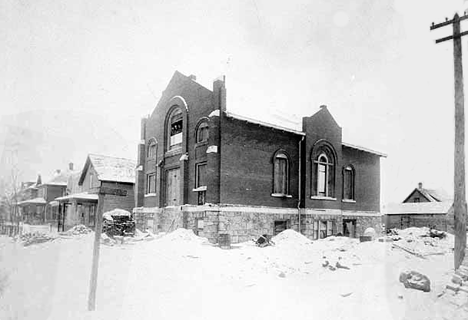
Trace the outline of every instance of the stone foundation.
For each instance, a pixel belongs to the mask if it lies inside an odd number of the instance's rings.
[[[186,206],[159,208],[134,208],[134,215],[138,229],[143,230],[149,229],[156,233],[161,232],[171,232],[178,228],[192,229],[196,235],[208,238],[210,242],[217,243],[219,234],[229,234],[232,244],[256,239],[262,234],[274,235],[285,229],[292,229],[299,232],[299,214],[298,209],[262,207],[218,206]],[[382,231],[380,213],[360,213],[337,210],[319,211],[301,209],[301,233],[312,240],[333,235],[344,234],[343,221],[354,221],[355,231],[349,236],[360,237],[368,227],[374,228],[379,235]]]

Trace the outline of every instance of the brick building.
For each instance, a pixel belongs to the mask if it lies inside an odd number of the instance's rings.
[[[63,231],[78,224],[82,224],[91,227],[95,227],[95,218],[98,206],[99,199],[98,192],[103,187],[125,190],[125,196],[109,195],[103,197],[102,211],[105,212],[118,208],[131,212],[134,206],[134,195],[135,171],[136,163],[132,160],[101,155],[89,154],[83,169],[79,175],[74,175],[67,183],[70,193],[64,196],[55,199],[58,203],[59,211],[58,230]]]
[[[340,233],[354,237],[362,234],[367,227],[379,228],[381,220],[380,209],[380,159],[383,154],[343,142],[341,129],[325,106],[311,116],[303,118],[301,132],[233,114],[226,109],[226,91],[224,78],[214,80],[212,91],[197,83],[194,76],[187,77],[176,71],[152,114],[141,122],[141,140],[138,150],[138,162],[134,213],[140,228],[152,228],[156,231],[169,231],[178,227],[190,228],[216,243],[219,234],[229,234],[233,243],[249,240],[261,234],[275,234],[287,228],[292,228],[311,238],[320,238]]]
[[[454,222],[453,199],[442,190],[431,189],[423,188],[423,184],[419,183],[417,187],[408,195],[402,203],[390,204],[385,210],[385,225],[387,230],[394,228],[403,229],[410,227],[432,227],[449,232],[453,232]]]
[[[55,171],[52,178],[43,183],[39,175],[37,182],[32,184],[28,183],[24,186],[27,186],[22,193],[23,195],[23,201],[18,203],[24,222],[28,224],[56,224],[58,216],[58,203],[54,199],[66,194],[67,186],[67,182],[70,176],[77,173],[74,169],[73,163],[69,163],[68,169],[64,170],[59,169]]]

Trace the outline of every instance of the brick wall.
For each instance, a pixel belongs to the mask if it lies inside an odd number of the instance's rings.
[[[302,136],[230,118],[224,118],[222,123],[221,150],[221,203],[228,204],[236,204],[296,208],[298,199],[298,180],[299,148],[298,144]],[[272,196],[273,190],[273,159],[275,152],[282,149],[290,156],[289,169],[289,193],[293,198],[276,198]]]
[[[147,119],[144,133],[146,146],[147,146],[150,139],[155,139],[158,144],[157,154],[155,159],[144,159],[145,169],[144,175],[146,180],[146,174],[156,171],[156,192],[157,196],[144,197],[143,204],[146,207],[159,207],[164,206],[164,174],[167,166],[174,166],[180,162],[181,170],[181,184],[180,188],[181,204],[197,204],[198,198],[196,193],[192,191],[195,181],[195,163],[197,158],[195,144],[195,128],[200,119],[208,116],[214,109],[212,92],[208,89],[178,72],[176,72],[169,83],[151,116]],[[166,158],[167,144],[166,119],[170,110],[175,106],[181,107],[184,117],[184,125],[182,149],[171,158]],[[188,153],[189,157],[188,161],[179,161],[180,155]],[[160,169],[155,166],[160,160],[165,160],[163,165]],[[138,193],[144,193],[144,183],[138,188]],[[186,104],[188,109],[187,113]]]
[[[305,207],[310,208],[337,209],[341,209],[341,203],[342,195],[341,191],[342,179],[340,168],[342,167],[342,130],[333,118],[325,106],[312,116],[303,118],[303,131],[306,133],[304,155],[304,160],[305,179],[304,183]],[[326,139],[326,143],[333,148],[336,159],[334,159],[334,170],[335,174],[334,185],[334,197],[337,200],[325,200],[311,199],[314,195],[313,190],[313,180],[316,173],[313,167],[313,153],[319,144],[323,143]]]
[[[342,152],[343,157],[338,171],[341,176],[343,168],[348,165],[353,165],[355,176],[355,203],[342,202],[342,210],[368,211],[380,211],[380,157],[376,155],[347,147],[343,147]],[[339,192],[342,193],[343,187],[341,184],[339,187]]]

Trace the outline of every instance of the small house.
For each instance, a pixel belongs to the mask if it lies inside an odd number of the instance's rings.
[[[385,224],[387,230],[394,228],[403,229],[410,227],[430,227],[440,230],[452,232],[454,223],[453,208],[453,201],[450,196],[442,190],[428,189],[424,188],[421,182],[417,187],[408,195],[402,203],[390,204],[385,211]]]
[[[101,155],[89,154],[81,173],[68,181],[68,187],[71,192],[68,194],[55,199],[58,203],[58,207],[59,217],[57,226],[59,231],[64,231],[78,224],[82,224],[92,228],[95,226],[97,212],[99,205],[99,194],[102,188],[123,190],[122,195],[106,195],[102,197],[102,210],[105,212],[115,209],[122,209],[131,212],[134,205],[134,198],[135,170],[136,162],[132,160]]]

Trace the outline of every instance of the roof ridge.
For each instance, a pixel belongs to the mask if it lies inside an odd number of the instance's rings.
[[[89,153],[88,156],[97,156],[110,158],[126,160],[135,161],[135,162],[137,161],[129,158],[120,157],[105,155],[101,154]]]

